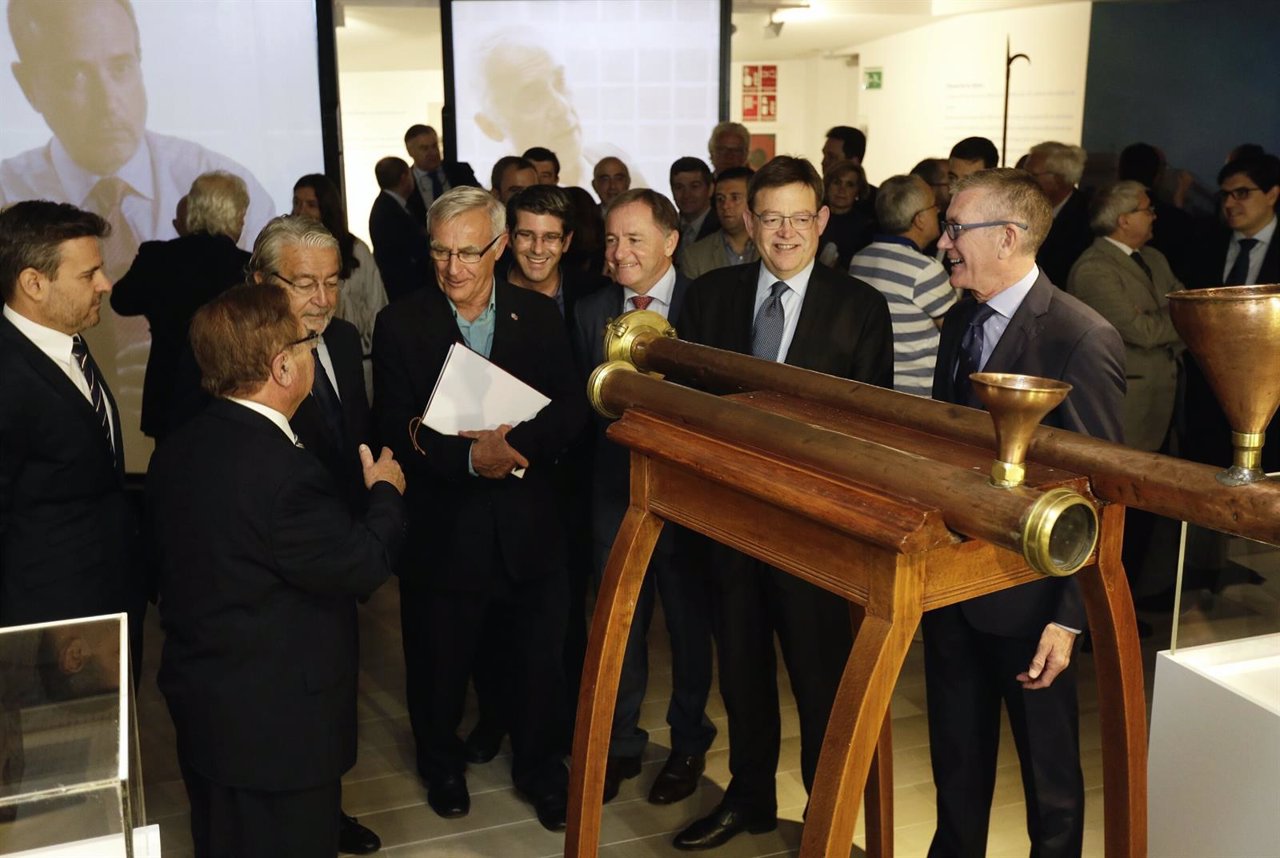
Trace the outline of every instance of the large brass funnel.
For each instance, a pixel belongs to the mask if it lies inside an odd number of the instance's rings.
[[[1232,466],[1216,476],[1221,483],[1231,486],[1245,485],[1265,478],[1260,466],[1265,430],[1280,404],[1280,284],[1177,291],[1169,294],[1172,321],[1202,369],[1231,426],[1234,451]]]
[[[1072,387],[1069,383],[1034,376],[1000,373],[974,373],[969,376],[973,391],[986,407],[993,420],[997,442],[997,460],[992,464],[991,485],[1008,488],[1020,485],[1025,481],[1025,456],[1031,437],[1046,414],[1062,402]]]

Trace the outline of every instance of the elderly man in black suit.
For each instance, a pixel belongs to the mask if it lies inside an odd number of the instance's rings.
[[[1088,197],[1078,186],[1086,164],[1087,154],[1081,147],[1048,140],[1032,147],[1025,163],[1025,170],[1032,175],[1050,203],[1052,211],[1052,225],[1038,252],[1036,263],[1056,286],[1065,287],[1071,267],[1094,240],[1089,226]]]
[[[415,193],[413,175],[408,165],[399,157],[386,157],[375,164],[375,177],[381,191],[372,206],[369,221],[369,232],[375,259],[390,302],[431,284],[431,267],[427,251],[428,243],[424,227],[412,212],[409,204]]]
[[[111,308],[120,316],[145,315],[152,336],[143,390],[141,430],[158,441],[178,425],[179,417],[174,405],[177,388],[192,389],[199,385],[198,374],[189,353],[187,330],[195,311],[214,296],[243,281],[249,254],[238,247],[250,199],[244,180],[233,174],[219,171],[198,175],[187,194],[182,235],[168,241],[144,241],[127,273],[116,284],[111,296]]]
[[[367,447],[361,449],[363,479],[370,495],[364,521],[354,518],[341,490],[315,456],[300,447],[288,420],[311,393],[315,363],[309,350],[318,335],[297,321],[281,288],[254,283],[227,291],[196,312],[189,334],[205,387],[216,401],[171,436],[154,455],[148,477],[148,527],[160,570],[160,614],[166,637],[158,680],[176,726],[179,760],[192,808],[191,823],[196,856],[333,856],[339,847],[340,777],[354,763],[357,658],[355,599],[373,592],[389,575],[403,538],[403,474],[387,449],[376,462]]]
[[[568,775],[563,763],[563,644],[568,604],[563,531],[553,479],[556,459],[585,424],[587,403],[573,367],[563,321],[552,299],[495,279],[494,267],[507,242],[504,205],[479,188],[456,188],[437,199],[429,212],[430,248],[440,288],[420,290],[380,312],[374,332],[375,425],[405,463],[414,486],[407,498],[413,528],[400,572],[402,625],[408,700],[420,774],[428,784],[428,805],[446,819],[467,814],[471,805],[465,779],[465,750],[457,732],[481,634],[486,627],[503,635],[501,692],[513,747],[512,777],[518,792],[534,805],[540,823],[551,831],[564,827]],[[549,398],[550,403],[516,426],[478,427],[458,435],[444,435],[415,422],[430,399],[449,350],[459,342]]]
[[[649,673],[647,637],[657,595],[661,596],[672,654],[672,692],[666,714],[671,731],[671,754],[649,791],[649,802],[666,805],[691,796],[705,767],[705,754],[717,732],[704,711],[713,679],[709,596],[703,570],[678,566],[674,527],[668,527],[659,539],[636,607],[622,667],[605,778],[604,801],[617,795],[621,780],[638,775],[649,734],[638,725]],[[609,321],[627,311],[644,308],[671,320],[679,316],[690,284],[672,264],[680,234],[679,214],[670,200],[650,189],[633,189],[616,196],[606,211],[606,261],[615,282],[579,302],[575,316],[574,343],[583,378],[603,359],[603,333]],[[604,433],[611,421],[597,416],[591,495],[595,568],[600,576],[629,502],[630,451],[606,439]]]
[[[1079,856],[1082,848],[1084,797],[1079,755],[1076,683],[1070,652],[1087,619],[1074,577],[1037,581],[925,613],[923,621],[931,757],[937,793],[937,827],[929,856],[984,856],[999,740],[1001,701],[1005,705],[1021,762],[1032,853],[1039,856]],[[1120,335],[1102,316],[1076,298],[1059,290],[1037,266],[1037,252],[1052,223],[1051,206],[1031,175],[1015,169],[991,169],[956,182],[939,244],[950,264],[952,285],[971,294],[948,313],[942,331],[933,389],[934,399],[978,407],[968,376],[977,371],[1030,374],[1064,381],[1074,386],[1065,401],[1046,417],[1044,424],[1121,442],[1126,353]]]
[[[120,418],[114,399],[80,334],[99,322],[102,303],[112,287],[103,270],[101,239],[111,229],[103,218],[67,204],[34,201],[17,203],[0,212],[0,296],[5,301],[0,326],[0,626],[50,621],[129,610],[134,632],[139,631],[143,602],[133,560],[136,524],[125,494]]]
[[[773,159],[751,178],[744,218],[761,261],[707,272],[691,286],[676,328],[686,340],[891,388],[893,365],[891,321],[885,298],[868,284],[814,263],[821,235],[830,213],[821,203],[824,184],[807,160],[783,156]],[[806,789],[811,787],[830,709],[853,641],[848,604],[834,595],[729,549],[710,545],[709,555],[720,685],[729,720],[731,781],[720,804],[712,813],[688,826],[675,839],[676,848],[688,850],[717,847],[742,831],[763,832],[776,827],[776,771],[780,745],[780,719],[773,636],[778,634],[797,702],[801,728],[801,768]]]

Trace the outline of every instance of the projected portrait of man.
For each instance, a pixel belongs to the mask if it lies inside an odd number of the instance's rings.
[[[0,161],[0,207],[29,198],[70,203],[103,216],[113,227],[103,243],[104,271],[113,283],[128,270],[142,241],[175,239],[173,212],[195,177],[215,169],[234,173],[245,180],[251,198],[241,242],[250,242],[275,209],[269,194],[244,166],[190,141],[151,132],[146,129],[148,101],[142,73],[139,29],[131,0],[8,0],[7,21],[17,56],[11,71],[31,107],[42,116],[53,135],[47,144]],[[145,323],[117,318],[104,308],[102,324],[89,333],[90,346],[120,404],[127,451],[142,439],[138,431],[141,382],[148,340]],[[143,470],[146,461],[130,453],[126,462],[130,470]]]
[[[477,56],[475,77],[481,109],[474,116],[475,124],[485,136],[496,142],[505,142],[504,148],[511,152],[521,152],[532,147],[544,147],[556,153],[561,162],[560,185],[587,187],[592,175],[592,166],[603,157],[614,156],[628,163],[635,162],[622,149],[609,143],[583,140],[583,131],[566,79],[564,66],[543,46],[531,40],[527,31],[502,30],[482,40]],[[634,175],[633,185],[644,185],[642,176]]]

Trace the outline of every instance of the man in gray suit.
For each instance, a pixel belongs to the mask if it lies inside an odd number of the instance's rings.
[[[658,541],[638,602],[624,658],[605,780],[605,801],[617,795],[621,780],[638,775],[648,736],[638,723],[648,677],[647,634],[654,607],[655,591],[661,595],[672,649],[672,694],[667,715],[671,730],[672,752],[649,792],[649,802],[667,805],[692,795],[704,767],[706,751],[717,732],[704,712],[712,677],[708,595],[700,570],[687,570],[676,566],[674,527],[668,526]],[[671,263],[679,237],[679,215],[669,199],[650,189],[635,189],[618,194],[606,210],[605,256],[614,283],[580,299],[575,310],[574,341],[577,359],[584,374],[602,361],[603,330],[609,320],[633,309],[646,309],[673,320],[678,317],[689,283]],[[609,421],[598,418],[593,471],[593,536],[598,570],[602,571],[615,535],[629,504],[629,451],[603,437]]]

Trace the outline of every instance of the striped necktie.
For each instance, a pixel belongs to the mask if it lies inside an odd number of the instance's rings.
[[[109,415],[110,409],[105,388],[102,383],[96,364],[90,354],[86,343],[80,335],[73,335],[72,354],[81,370],[90,392],[90,401],[114,456],[117,455]]]

